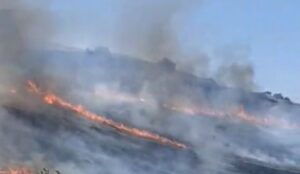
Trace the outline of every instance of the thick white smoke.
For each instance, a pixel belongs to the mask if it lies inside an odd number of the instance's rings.
[[[234,136],[236,132],[246,129],[238,127],[235,131],[228,133],[217,126],[231,127],[225,122],[195,117],[189,117],[181,113],[174,113],[163,108],[163,103],[177,97],[185,103],[188,97],[197,98],[199,94],[216,105],[225,103],[229,99],[235,102],[241,98],[240,94],[236,94],[236,98],[232,96],[224,97],[220,94],[209,94],[204,91],[197,93],[191,93],[191,85],[184,85],[190,82],[189,77],[194,83],[195,77],[184,74],[158,64],[153,64],[110,53],[102,50],[85,52],[45,51],[44,47],[51,39],[52,34],[56,27],[50,20],[51,15],[37,7],[31,6],[23,1],[8,1],[1,1],[0,20],[0,54],[1,68],[0,83],[19,88],[23,88],[23,83],[27,78],[35,80],[43,87],[51,89],[74,102],[84,104],[92,110],[134,126],[149,129],[185,142],[189,145],[189,149],[180,151],[121,135],[111,130],[75,117],[70,112],[46,106],[25,95],[15,101],[13,96],[10,100],[1,100],[2,106],[0,116],[0,164],[6,166],[22,163],[38,168],[42,166],[58,169],[65,173],[113,173],[197,173],[201,172],[210,174],[224,172],[228,172],[233,159],[227,157],[244,142],[236,144],[243,135]],[[190,52],[185,50],[178,37],[177,29],[180,24],[180,14],[200,2],[196,1],[169,0],[163,1],[121,1],[116,2],[118,11],[112,38],[115,42],[115,47],[119,52],[139,57],[143,60],[157,61],[164,57],[169,57],[179,68],[201,76],[209,74],[209,63],[212,58],[203,52]],[[217,74],[220,81],[226,84],[249,89],[253,86],[253,71],[251,66],[242,66],[232,63],[223,63]],[[148,103],[141,104],[121,102],[116,102],[109,98],[105,100],[97,98],[93,90],[107,94],[109,90],[117,90],[146,98]],[[204,85],[212,86],[217,84],[205,81]],[[244,134],[256,134],[250,131]],[[181,94],[189,96],[181,98]]]
[[[252,66],[249,62],[249,54],[242,48],[238,46],[226,49],[221,55],[222,61],[218,61],[218,58],[205,51],[200,44],[196,47],[182,39],[182,35],[189,38],[195,35],[201,35],[203,31],[191,33],[186,33],[187,22],[191,16],[187,12],[197,10],[201,10],[200,6],[205,6],[205,2],[198,0],[187,1],[181,0],[149,1],[150,0],[138,1],[123,1],[121,0],[114,4],[116,10],[116,17],[112,19],[114,21],[113,30],[111,33],[112,47],[118,52],[153,61],[157,61],[166,57],[175,62],[178,69],[194,74],[201,77],[210,77],[214,78],[224,85],[238,87],[246,89],[252,89],[255,87],[254,80],[254,70]],[[217,61],[221,64],[215,68],[211,63]],[[243,64],[235,63],[237,60]],[[199,42],[205,44],[205,40]],[[213,69],[216,69],[216,76]]]

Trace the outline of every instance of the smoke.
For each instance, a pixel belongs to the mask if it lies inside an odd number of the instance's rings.
[[[233,125],[209,119],[190,117],[182,113],[173,112],[163,107],[165,103],[179,100],[187,103],[195,101],[210,102],[224,107],[225,103],[233,99],[231,93],[223,97],[223,93],[215,94],[213,90],[216,84],[210,81],[200,80],[191,75],[168,69],[163,65],[131,59],[102,50],[87,52],[70,52],[58,51],[48,52],[43,49],[51,39],[54,29],[51,18],[45,9],[41,9],[21,1],[8,1],[1,1],[0,20],[0,39],[1,83],[15,85],[23,82],[28,79],[37,80],[40,85],[50,90],[54,86],[64,86],[69,88],[53,88],[57,92],[74,103],[79,103],[96,112],[133,126],[148,129],[185,142],[189,145],[189,149],[180,151],[118,134],[114,131],[84,120],[73,117],[72,113],[55,108],[45,106],[30,97],[20,99],[22,103],[1,101],[6,107],[1,107],[0,120],[0,164],[9,166],[18,163],[25,163],[36,168],[43,167],[49,167],[61,170],[65,173],[98,173],[100,169],[104,173],[175,173],[221,173],[228,170],[232,161],[226,156],[241,146],[236,142],[244,140],[243,135],[248,133],[252,135],[254,131],[250,133],[241,128],[234,130],[242,134],[227,133],[226,128]],[[120,52],[153,61],[157,61],[164,57],[168,57],[176,63],[177,68],[201,76],[210,76],[210,62],[214,57],[203,52],[188,50],[178,35],[178,29],[181,23],[181,14],[187,9],[191,8],[197,1],[168,0],[164,1],[124,1],[119,2],[119,10],[114,33],[115,40]],[[224,60],[218,68],[216,77],[223,84],[250,89],[254,86],[253,81],[254,72],[250,65],[237,62],[235,58],[249,58],[243,54],[234,54],[221,53]],[[200,90],[196,87],[199,83],[204,85]],[[145,100],[136,99],[135,96],[141,97]],[[242,97],[236,93],[238,100]],[[123,95],[119,101],[118,95]],[[225,128],[218,128],[219,124]],[[249,147],[255,143],[248,143]],[[236,144],[233,148],[229,144]],[[105,94],[102,98],[97,96]]]
[[[1,142],[0,149],[0,166],[27,165],[34,168],[48,167],[58,169],[64,172],[81,173],[97,173],[100,169],[105,173],[131,173],[135,171],[143,173],[165,173],[172,169],[176,172],[192,173],[191,160],[192,152],[181,152],[163,147],[156,148],[150,143],[128,137],[123,137],[110,130],[103,129],[97,125],[73,118],[70,113],[62,113],[54,108],[48,108],[33,99],[29,101],[27,95],[23,95],[20,89],[24,87],[24,81],[30,79],[37,80],[40,85],[49,88],[48,84],[72,87],[85,86],[96,82],[91,76],[99,75],[106,77],[100,80],[116,79],[107,76],[110,71],[106,70],[89,71],[89,68],[93,70],[93,63],[75,60],[68,60],[65,56],[54,58],[46,53],[40,56],[40,52],[44,52],[47,45],[51,38],[53,31],[52,21],[46,11],[23,1],[6,1],[1,1],[0,20],[0,62],[1,75],[0,83],[6,86],[17,88],[17,97],[4,94],[5,97],[12,97],[8,100],[1,100],[0,127],[0,138]],[[175,2],[171,1],[166,2],[154,17],[162,21],[151,20],[151,14],[160,3],[156,2],[154,6],[150,6],[148,13],[149,23],[139,35],[135,39],[136,45],[130,46],[134,48],[141,43],[142,52],[152,57],[173,54],[176,48],[168,45],[177,43],[170,40],[173,36],[167,36],[172,16],[186,3],[182,1]],[[148,112],[143,115],[140,108],[131,106],[131,108],[126,107],[121,109],[130,111],[132,120],[122,118],[121,114],[113,116],[121,120],[139,127],[144,127],[187,140],[195,132],[191,132],[184,138],[182,131],[192,123],[188,122],[177,128],[178,121],[167,119],[163,122],[163,116],[152,118]],[[135,23],[131,23],[121,38],[130,32],[134,33]],[[63,95],[78,101],[79,96],[71,95],[71,89]],[[162,129],[162,123],[173,123],[167,130]],[[158,108],[150,109],[150,113],[159,113]],[[160,159],[167,159],[173,156],[173,161],[165,162]],[[198,137],[195,146],[200,142],[207,141]],[[148,40],[144,37],[151,38],[152,49],[148,44]],[[149,0],[146,4],[140,3],[143,7],[152,4]],[[110,112],[109,108],[102,108],[102,112]],[[193,163],[201,160],[197,154]],[[124,2],[124,6],[138,4],[137,2],[128,4]],[[89,83],[84,83],[84,79],[89,79]],[[199,169],[201,164],[193,164]],[[61,77],[70,79],[64,82]],[[156,49],[161,53],[155,55]],[[76,66],[70,67],[72,61]],[[212,159],[208,164],[214,165]],[[61,94],[65,91],[57,89]],[[74,72],[79,75],[74,78]],[[211,153],[218,152],[210,149]],[[156,160],[161,162],[155,165]],[[128,38],[123,38],[126,43]],[[121,73],[116,70],[115,74]],[[175,167],[180,163],[180,167]],[[205,155],[202,160],[205,161]],[[157,27],[156,31],[152,30]],[[173,51],[168,48],[172,47]],[[125,87],[120,85],[122,89]]]
[[[121,0],[117,5],[117,16],[112,34],[113,46],[118,52],[130,55],[152,61],[158,61],[165,57],[170,59],[177,64],[177,68],[185,71],[191,73],[201,76],[207,75],[209,70],[209,56],[198,49],[197,51],[186,47],[188,44],[183,41],[180,35],[184,29],[186,17],[185,16],[187,11],[191,9],[196,5],[201,4],[202,0],[183,1],[185,0],[148,1],[150,0],[140,1],[135,0],[130,2]]]
[[[20,120],[15,118],[15,115],[7,112],[6,105],[11,102],[18,102],[9,93],[10,89],[16,92],[20,89],[24,87],[24,81],[28,78],[42,75],[44,64],[39,63],[43,61],[36,62],[30,59],[31,56],[34,51],[41,50],[46,46],[51,38],[53,31],[53,26],[47,11],[40,6],[31,5],[27,0],[0,0],[0,83],[0,94],[1,98],[0,102],[1,106],[0,113],[1,126],[0,124],[1,133],[0,137],[1,141],[0,150],[0,167],[8,167],[12,165],[30,165],[33,167],[40,160],[36,159],[39,155],[38,149],[40,148],[40,144],[36,141],[33,140],[41,135],[32,128],[32,127],[25,124]],[[22,95],[20,92],[18,95]]]
[[[172,25],[176,15],[188,5],[194,3],[180,0],[152,1],[136,1],[119,1],[120,12],[117,19],[116,30],[116,34],[115,38],[117,42],[119,42],[118,48],[126,53],[133,54],[139,57],[146,58],[152,60],[156,60],[160,59],[164,57],[169,57],[175,55],[180,50],[176,50],[179,48],[176,32]]]
[[[224,61],[220,61],[217,56],[212,55],[202,47],[206,41],[202,41],[194,40],[193,37],[198,38],[205,34],[205,31],[191,31],[186,29],[190,25],[188,22],[192,16],[189,12],[198,9],[206,4],[200,0],[194,0],[190,1],[178,0],[154,1],[147,0],[141,1],[135,0],[130,2],[121,0],[116,2],[113,6],[117,15],[112,18],[113,23],[111,35],[110,39],[113,44],[107,44],[117,52],[152,61],[158,61],[166,57],[175,63],[178,70],[184,71],[202,77],[207,77],[215,79],[222,84],[252,90],[255,85],[254,80],[254,70],[252,66],[249,62],[245,65],[230,61],[238,57],[246,63],[249,59],[249,55],[237,55],[246,51],[238,46],[229,48],[228,45],[223,52],[224,55],[217,55],[223,57]],[[219,61],[220,66],[216,67],[213,63]],[[229,57],[234,56],[235,58]]]
[[[35,6],[31,5],[25,1],[19,0],[1,0],[0,13],[0,59],[1,63],[0,67],[1,71],[1,75],[0,76],[2,84],[6,82],[16,82],[21,80],[21,76],[38,67],[42,69],[41,65],[37,65],[36,62],[31,61],[27,60],[30,55],[31,50],[39,48],[40,49],[44,47],[50,39],[53,32],[53,30],[50,18],[46,11],[39,6]]]
[[[217,52],[216,56],[221,58],[221,63],[218,67],[214,76],[219,83],[226,86],[232,87],[236,87],[241,88],[247,90],[253,90],[257,87],[254,81],[254,76],[255,74],[254,69],[252,65],[249,61],[250,55],[251,50],[247,47],[243,46],[238,46],[232,45],[230,46],[226,46],[226,47],[219,50]]]
[[[225,65],[225,64],[220,67],[220,69],[218,69],[217,76],[220,82],[225,85],[231,87],[239,87],[247,90],[251,90],[255,86],[252,80],[253,78],[254,71],[251,65],[240,65],[233,63],[234,64]]]

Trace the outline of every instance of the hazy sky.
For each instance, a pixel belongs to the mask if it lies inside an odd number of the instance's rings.
[[[249,58],[253,64],[255,71],[255,80],[260,90],[269,90],[275,92],[280,92],[296,101],[300,102],[300,82],[298,79],[300,63],[300,29],[300,1],[294,0],[204,0],[183,13],[184,27],[180,30],[178,35],[182,36],[190,47],[198,47],[202,50],[206,50],[211,54],[216,50],[228,47],[248,48],[249,54]],[[115,14],[119,7],[115,8],[118,1],[106,0],[52,0],[50,4],[52,10],[55,14],[61,27],[61,32],[54,41],[69,45],[83,47],[93,47],[99,45],[106,46],[110,46],[112,40],[111,36],[115,20]]]

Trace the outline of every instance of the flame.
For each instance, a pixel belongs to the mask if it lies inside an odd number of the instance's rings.
[[[19,167],[15,168],[11,168],[0,170],[0,174],[33,174],[32,170],[28,168],[22,167]]]
[[[112,120],[100,115],[98,115],[89,111],[84,107],[80,105],[75,105],[66,101],[53,93],[49,92],[44,92],[40,89],[37,86],[34,82],[30,81],[28,81],[28,87],[29,91],[39,95],[43,97],[44,102],[50,105],[54,105],[72,111],[76,113],[80,116],[88,120],[113,128],[119,132],[135,137],[140,138],[151,141],[161,144],[181,149],[188,147],[184,144],[170,139],[151,132],[146,130],[139,129],[127,126],[121,123]]]
[[[261,116],[257,116],[247,112],[242,105],[240,107],[236,109],[232,109],[232,110],[228,112],[216,110],[207,107],[201,106],[186,105],[173,102],[171,105],[165,105],[165,107],[170,109],[174,111],[181,112],[189,115],[200,116],[206,116],[218,118],[225,119],[229,118],[235,120],[239,120],[253,125],[262,126],[274,126],[287,129],[300,129],[300,125],[296,123],[291,123],[284,120],[277,119],[272,116],[267,117],[269,118],[264,118]]]
[[[283,128],[288,129],[300,129],[300,125],[298,124],[289,122],[283,119],[277,119],[273,116],[259,116],[249,113],[245,110],[243,106],[235,108],[228,112],[218,110],[208,107],[202,105],[198,105],[183,103],[175,100],[168,103],[163,104],[164,108],[183,113],[188,115],[197,116],[206,116],[215,118],[224,119],[239,120],[253,125],[262,126],[271,126]],[[96,95],[101,97],[113,99],[115,101],[128,101],[126,102],[140,101],[144,103],[149,105],[150,103],[146,98],[142,98],[138,96],[130,95],[125,93],[115,91],[110,89],[106,89],[103,93],[97,91]]]
[[[28,81],[28,89],[29,91],[43,96],[44,102],[50,105],[54,105],[59,106],[72,111],[83,117],[88,120],[96,122],[115,129],[120,132],[136,137],[156,142],[162,144],[167,145],[178,148],[184,148],[187,146],[182,143],[177,142],[145,130],[138,129],[129,127],[123,124],[109,119],[103,116],[93,113],[89,111],[81,105],[75,105],[64,100],[58,96],[50,92],[46,93],[39,89],[36,84],[31,81]],[[206,116],[214,118],[223,119],[230,119],[236,121],[242,121],[252,125],[261,126],[277,127],[281,128],[290,129],[300,129],[300,125],[296,123],[292,123],[282,119],[278,119],[273,116],[264,117],[251,114],[246,111],[243,106],[226,111],[217,110],[209,107],[197,105],[192,104],[182,103],[178,101],[173,101],[168,103],[162,104],[164,108],[183,113],[188,115],[197,116]],[[149,105],[149,101],[145,98],[142,98],[134,95],[124,94],[120,92],[112,91],[107,90],[104,94],[98,92],[96,95],[115,100],[119,99],[124,102],[130,102],[139,101]]]
[[[33,92],[38,94],[42,94],[41,90],[38,88],[36,84],[31,81],[27,81],[28,88],[27,89],[31,92]]]

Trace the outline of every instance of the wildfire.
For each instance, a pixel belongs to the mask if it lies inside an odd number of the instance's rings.
[[[277,119],[273,116],[269,116],[267,117],[254,115],[246,111],[242,106],[232,109],[228,112],[215,109],[201,105],[196,105],[192,104],[182,103],[179,101],[171,101],[173,102],[163,104],[164,108],[189,115],[196,116],[206,116],[215,118],[224,119],[239,120],[253,125],[266,126],[274,126],[287,129],[300,129],[300,125],[295,123],[291,123],[285,120],[281,119]],[[105,98],[112,98],[117,101],[141,101],[144,103],[149,104],[149,101],[147,99],[136,96],[114,91],[108,89],[103,93],[98,92],[96,96],[105,96]]]
[[[44,102],[50,105],[55,105],[77,113],[80,116],[91,121],[96,122],[109,127],[113,128],[122,133],[132,136],[156,142],[162,144],[167,145],[178,148],[186,148],[185,144],[178,142],[145,130],[129,127],[121,123],[112,120],[100,115],[98,115],[89,111],[84,107],[80,105],[75,105],[66,101],[60,97],[50,92],[43,92],[36,84],[31,81],[28,81],[28,90],[43,97]],[[173,102],[163,105],[163,107],[174,111],[179,112],[190,115],[197,116],[207,116],[220,119],[226,119],[239,120],[253,125],[264,126],[274,126],[282,128],[291,129],[300,129],[300,125],[299,124],[287,122],[286,120],[277,119],[271,116],[267,117],[263,117],[257,116],[247,112],[242,106],[231,110],[227,112],[210,108],[211,107],[198,106],[190,104],[190,105],[178,102]],[[108,99],[111,95],[113,100],[130,101],[141,101],[145,103],[149,103],[146,99],[127,95],[116,92],[107,92],[104,97]],[[98,95],[104,95],[98,93]]]
[[[170,109],[174,111],[180,112],[191,115],[200,116],[207,116],[224,119],[229,118],[233,119],[233,120],[237,119],[241,121],[260,126],[274,126],[289,129],[300,129],[300,125],[295,123],[291,123],[284,120],[277,119],[271,116],[267,118],[259,117],[251,114],[245,111],[245,110],[241,105],[239,108],[231,110],[230,112],[221,111],[212,109],[207,107],[195,106],[190,105],[190,106],[182,104],[178,104],[172,103],[172,105],[165,105],[165,107]]]
[[[29,169],[24,167],[21,167],[17,168],[11,168],[0,170],[0,174],[33,174],[32,170]]]
[[[78,114],[80,116],[91,121],[99,123],[108,127],[114,128],[116,130],[122,133],[135,137],[140,138],[151,141],[156,142],[160,144],[166,145],[177,148],[185,148],[188,147],[184,144],[159,135],[146,130],[139,129],[127,126],[123,124],[107,118],[103,116],[99,115],[98,115],[87,110],[87,109],[80,105],[75,105],[66,101],[60,97],[50,92],[44,92],[40,89],[37,86],[34,82],[30,81],[28,81],[28,90],[43,97],[44,102],[50,105],[55,105],[74,112]]]

